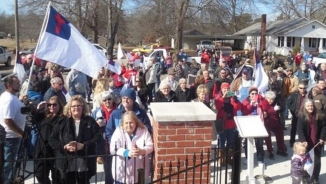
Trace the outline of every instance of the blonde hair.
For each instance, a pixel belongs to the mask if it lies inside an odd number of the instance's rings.
[[[203,93],[204,94],[208,94],[208,89],[206,85],[204,84],[200,84],[197,88],[196,93],[198,94]]]
[[[82,104],[83,109],[82,116],[83,117],[89,114],[89,108],[86,101],[85,100],[81,95],[76,95],[72,96],[68,103],[65,106],[63,112],[64,115],[68,117],[71,117],[71,106],[73,101],[77,101]]]
[[[302,151],[306,152],[306,146],[301,142],[295,142],[293,145],[293,150],[295,154],[299,154],[300,151]]]
[[[122,128],[125,122],[125,118],[129,118],[135,121],[136,125],[136,127],[143,129],[146,129],[146,127],[136,115],[133,111],[128,111],[124,113],[122,117],[122,121],[120,125]]]
[[[94,89],[94,96],[100,93],[108,90],[109,86],[109,80],[106,78],[100,78],[102,79],[98,79],[98,82],[97,80],[96,85]]]

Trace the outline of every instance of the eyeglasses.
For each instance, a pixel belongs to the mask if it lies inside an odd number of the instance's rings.
[[[299,89],[307,89],[304,87],[299,87]]]
[[[59,104],[56,103],[47,103],[47,107],[55,107]]]
[[[107,98],[109,99],[104,99],[103,102],[107,101],[111,101],[113,99],[111,98]]]
[[[71,106],[71,108],[81,108],[83,106],[81,105],[75,105]]]

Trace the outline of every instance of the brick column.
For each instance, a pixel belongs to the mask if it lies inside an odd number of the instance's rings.
[[[172,174],[177,172],[177,163],[180,158],[180,170],[185,169],[185,159],[188,154],[188,168],[193,166],[193,156],[196,152],[196,160],[195,165],[200,164],[200,153],[202,149],[204,152],[203,162],[207,161],[207,151],[210,151],[212,139],[212,124],[216,117],[215,113],[208,108],[203,103],[195,102],[189,102],[187,103],[151,103],[151,108],[154,120],[153,125],[153,137],[155,153],[154,166],[154,180],[161,178],[160,171],[162,164],[163,166],[163,176],[169,175],[170,160],[172,164]],[[189,170],[187,174],[187,181],[185,181],[185,173],[179,174],[180,183],[200,183],[200,169],[199,167],[195,169],[195,182],[193,182],[193,170]],[[210,173],[206,163],[202,168],[202,183],[207,183],[207,177]],[[177,176],[172,177],[172,181],[176,181]]]

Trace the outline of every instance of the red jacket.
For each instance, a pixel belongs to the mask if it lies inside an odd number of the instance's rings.
[[[255,106],[252,106],[250,103],[249,97],[247,97],[244,101],[243,99],[242,106],[242,110],[241,110],[243,115],[252,115],[252,113],[255,109]],[[261,105],[263,101],[266,101],[268,103],[261,95],[258,95],[258,103],[257,110],[256,108],[258,115],[260,112],[258,111],[263,111],[262,105]]]
[[[211,57],[207,52],[203,52],[201,55],[201,62],[204,63],[208,64],[210,61],[210,57]]]
[[[274,106],[269,104],[267,101],[268,100],[265,100],[261,102],[261,107],[263,112],[266,112],[267,116],[264,118],[264,122],[265,126],[270,127],[276,127],[281,125],[280,122],[279,115],[279,111],[275,111],[274,108]]]
[[[127,78],[129,81],[130,79],[133,74],[136,78],[138,71],[135,69],[131,69],[133,70],[126,70],[126,71],[123,75],[123,77]]]
[[[297,65],[301,64],[301,63],[303,56],[301,55],[295,55],[295,59],[294,57],[295,62]]]
[[[218,94],[215,99],[215,104],[217,112],[217,119],[223,119],[224,123],[224,129],[232,129],[236,128],[236,125],[233,117],[237,115],[237,111],[238,111],[242,109],[242,105],[240,101],[234,99],[233,97],[224,98],[223,99],[221,94]],[[227,104],[232,106],[233,107],[227,106],[227,105]],[[231,109],[231,113],[230,111]]]

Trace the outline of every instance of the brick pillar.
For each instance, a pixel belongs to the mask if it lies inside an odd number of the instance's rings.
[[[208,161],[207,152],[210,151],[212,139],[212,124],[216,117],[215,113],[208,108],[203,103],[189,102],[187,103],[151,103],[151,108],[154,120],[153,125],[153,137],[155,154],[154,165],[154,180],[161,178],[160,171],[163,164],[163,176],[169,175],[170,160],[172,164],[172,174],[177,172],[177,162],[180,158],[180,170],[185,169],[185,159],[188,154],[188,168],[194,165],[193,156],[196,152],[196,165],[201,163],[200,156],[201,149],[204,153],[203,162]],[[187,174],[187,181],[185,181],[185,173],[181,173],[179,176],[181,183],[200,183],[200,167],[195,168],[195,181],[193,182],[193,170],[189,170]],[[209,168],[206,164],[202,166],[202,183],[207,183],[207,175],[210,175]],[[177,176],[171,178],[174,184],[176,182]]]

